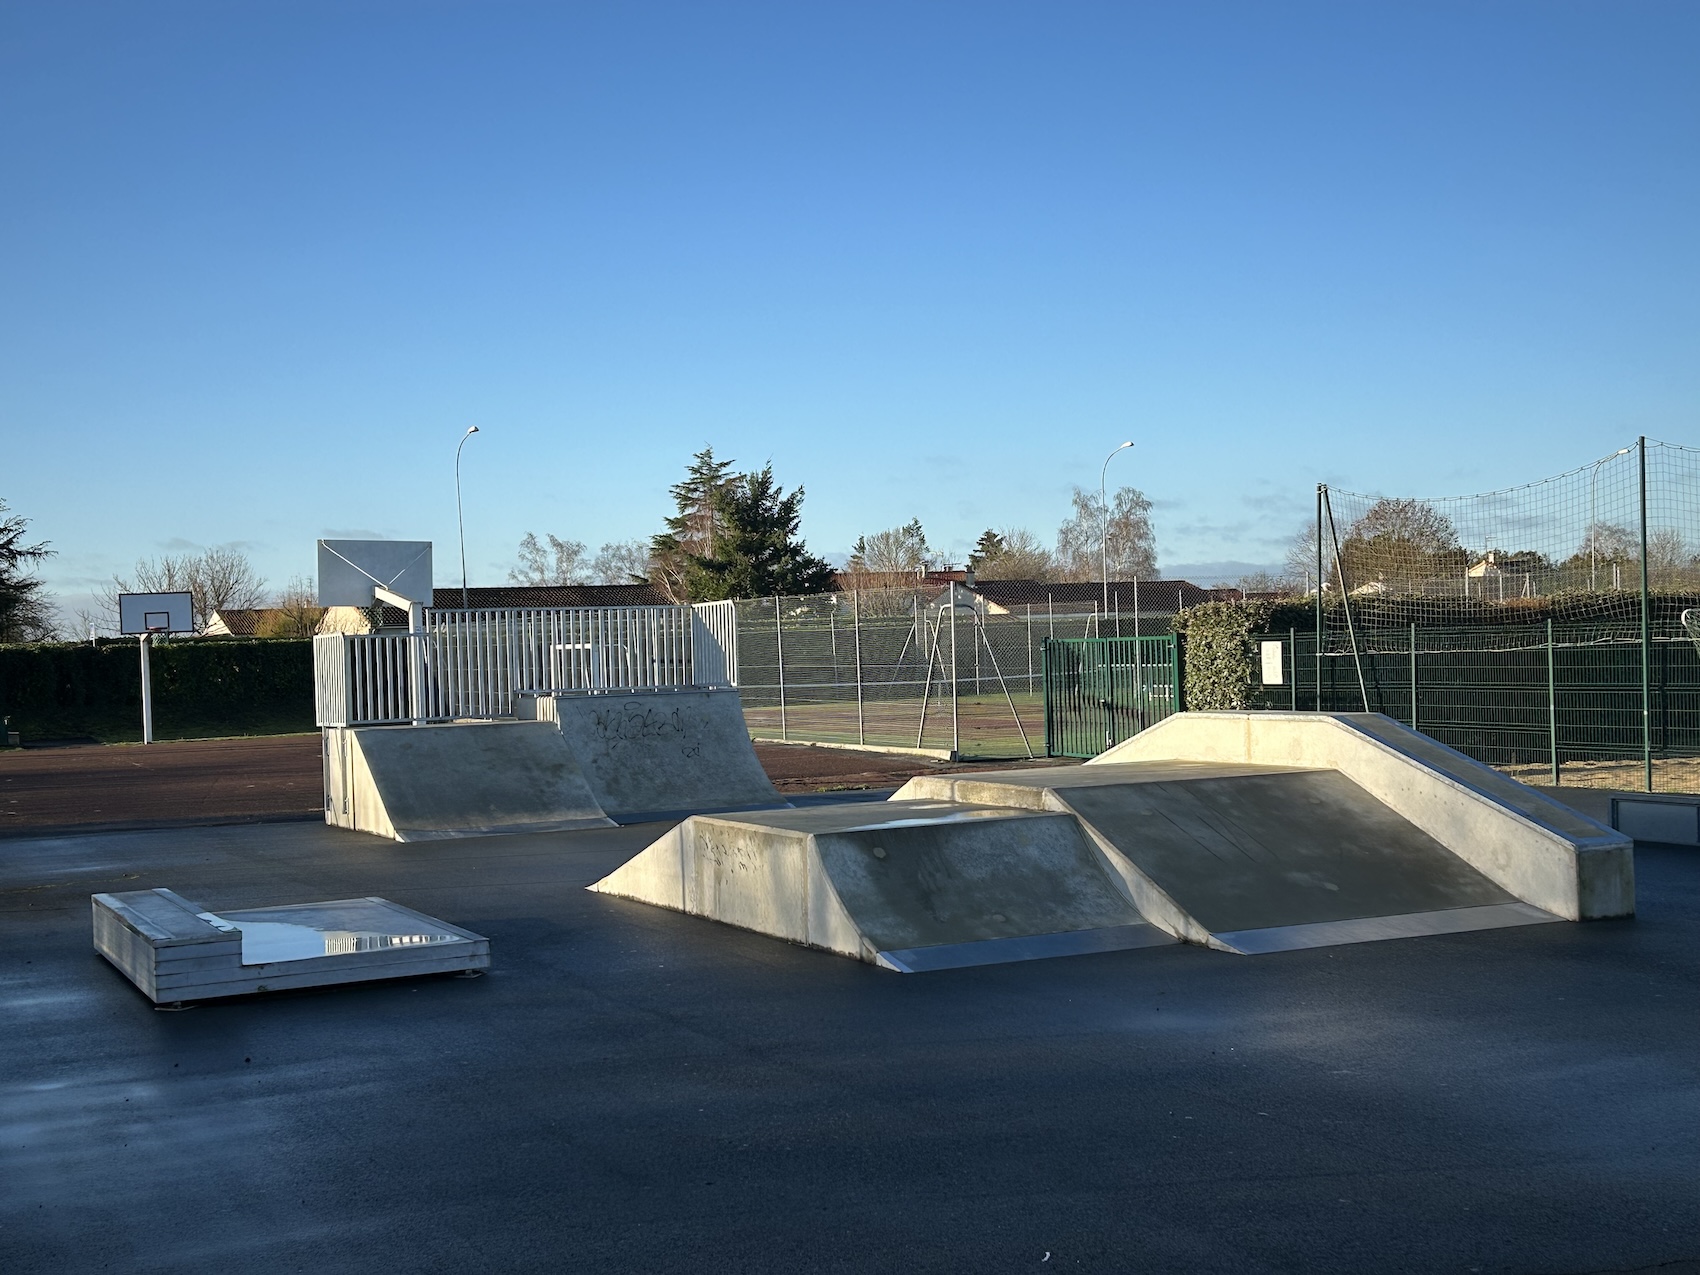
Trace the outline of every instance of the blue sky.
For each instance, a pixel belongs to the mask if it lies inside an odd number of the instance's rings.
[[[1690,3],[1167,3],[544,4],[400,2],[11,3],[0,21],[0,493],[61,551],[47,575],[69,597],[145,554],[240,542],[272,582],[312,569],[312,541],[327,534],[435,539],[439,581],[455,577],[453,450],[467,424],[482,427],[464,453],[468,555],[473,583],[499,583],[526,529],[598,543],[654,533],[689,454],[703,445],[807,487],[803,530],[817,552],[843,553],[858,535],[921,516],[934,543],[960,557],[986,525],[1024,524],[1048,539],[1113,445],[1137,440],[1110,472],[1153,497],[1162,567],[1277,562],[1321,480],[1356,490],[1428,495],[1490,490],[1584,464],[1641,435],[1700,444],[1700,76],[1700,7]]]

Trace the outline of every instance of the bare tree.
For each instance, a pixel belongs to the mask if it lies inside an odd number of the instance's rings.
[[[1287,577],[1308,594],[1316,592],[1318,576],[1317,541],[1317,523],[1312,519],[1306,521],[1290,542],[1286,555],[1285,564]],[[1324,576],[1333,568],[1325,564]]]
[[[1056,559],[1035,534],[1025,528],[1006,527],[1001,530],[988,529],[981,537],[968,562],[980,578],[992,580],[1050,580],[1056,578]]]
[[[650,544],[640,538],[627,541],[604,543],[591,563],[590,570],[597,583],[610,585],[646,582],[651,570]]]
[[[258,607],[264,599],[265,582],[254,570],[246,555],[234,546],[216,546],[199,554],[165,555],[158,558],[138,560],[131,581],[115,574],[97,593],[97,600],[105,615],[107,629],[118,629],[119,594],[131,592],[188,592],[191,596],[192,621],[196,632],[203,632],[215,613],[224,609],[249,609]]]
[[[932,566],[934,555],[928,544],[920,520],[916,518],[904,525],[857,538],[848,564],[850,573],[876,575],[923,575]]]
[[[256,636],[301,638],[310,637],[317,633],[326,609],[318,605],[315,587],[311,578],[297,575],[291,578],[256,628]]]
[[[1097,494],[1075,487],[1072,496],[1074,516],[1064,522],[1058,532],[1056,556],[1058,579],[1084,581],[1099,579],[1105,554],[1111,579],[1123,580],[1155,578],[1157,572],[1156,547],[1150,520],[1151,502],[1139,489],[1128,487],[1116,489],[1107,511]]]
[[[527,532],[519,545],[519,563],[508,574],[509,583],[537,586],[586,584],[590,566],[586,561],[587,549],[583,542],[562,539],[552,534],[546,536],[547,546],[540,542],[534,532]]]

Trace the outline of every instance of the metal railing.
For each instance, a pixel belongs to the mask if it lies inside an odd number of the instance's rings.
[[[523,692],[571,691],[600,692],[728,683],[702,680],[693,657],[695,620],[689,607],[660,606],[607,608],[426,610],[422,633],[324,634],[314,638],[315,698],[319,725],[375,725],[513,716],[517,696]],[[704,652],[709,670],[726,671],[727,657]]]

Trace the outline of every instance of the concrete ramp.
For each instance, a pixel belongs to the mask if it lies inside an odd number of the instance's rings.
[[[325,728],[326,823],[373,833],[406,842],[521,832],[557,831],[613,825],[598,804],[570,748],[553,725],[536,722],[483,722],[416,726]]]
[[[906,973],[1135,947],[1173,941],[1139,915],[1073,817],[923,801],[898,801],[690,818],[590,889],[710,918]]]
[[[1482,767],[1383,718],[1368,725],[1316,715],[1183,714],[1082,767],[916,778],[897,798],[932,798],[1076,814],[1148,920],[1180,938],[1245,953],[1526,924],[1589,915],[1618,915],[1632,906],[1632,867],[1626,839]],[[1248,733],[1285,744],[1243,747]]]
[[[600,808],[618,822],[630,823],[706,812],[782,807],[787,804],[767,778],[750,741],[737,691],[729,689],[690,689],[584,694],[544,694],[523,696],[520,712],[557,724]]]
[[[1086,764],[1090,768],[1161,759],[1329,769],[1339,773],[1518,898],[1571,921],[1627,916],[1634,913],[1633,840],[1529,787],[1381,714],[1255,713],[1183,713],[1167,719]]]

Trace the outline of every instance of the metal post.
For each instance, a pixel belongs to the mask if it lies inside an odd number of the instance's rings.
[[[858,744],[865,744],[864,702],[862,661],[859,620],[859,590],[853,593],[853,623],[858,725]]]
[[[788,739],[783,660],[783,640],[781,618],[781,604],[779,595],[775,595],[776,656],[778,669],[778,691],[781,720],[781,740]]]
[[[1035,691],[1034,678],[1033,649],[1032,604],[1028,602],[1026,621],[1027,650],[1026,651],[1028,671],[1029,693],[1030,697]]]
[[[1547,640],[1546,646],[1549,707],[1549,747],[1551,759],[1551,774],[1553,786],[1561,784],[1556,709],[1556,690],[1553,622],[1549,617],[1546,622]]]
[[[139,635],[142,716],[142,744],[154,743],[151,689],[151,673],[150,656],[151,634],[144,632]]]
[[[949,589],[950,607],[951,697],[952,725],[952,761],[960,755],[959,701],[958,680],[956,604],[956,587],[953,582]]]
[[[1291,710],[1296,713],[1298,708],[1297,663],[1296,626],[1290,628],[1289,641],[1289,649],[1291,654],[1289,679],[1290,685]]]
[[[409,604],[408,666],[409,686],[409,712],[414,725],[423,725],[426,718],[426,682],[425,637],[422,605],[416,602]]]
[[[1323,708],[1323,687],[1322,680],[1324,624],[1323,595],[1323,577],[1322,516],[1325,485],[1319,484],[1317,488],[1316,537],[1317,556],[1315,629],[1316,711],[1320,712]]]
[[[1416,623],[1410,625],[1410,642],[1409,665],[1411,688],[1411,729],[1416,732],[1419,728],[1418,667],[1418,644]]]
[[[1367,686],[1364,675],[1361,657],[1355,633],[1355,627],[1350,604],[1350,595],[1345,578],[1336,524],[1332,515],[1331,503],[1326,503],[1328,521],[1336,571],[1340,584],[1343,609],[1346,620],[1362,702],[1362,712],[1370,712],[1367,695]]]
[[[1640,537],[1641,681],[1645,791],[1653,792],[1653,775],[1651,733],[1650,661],[1651,647],[1649,596],[1646,440],[1642,435],[1638,440]]]

